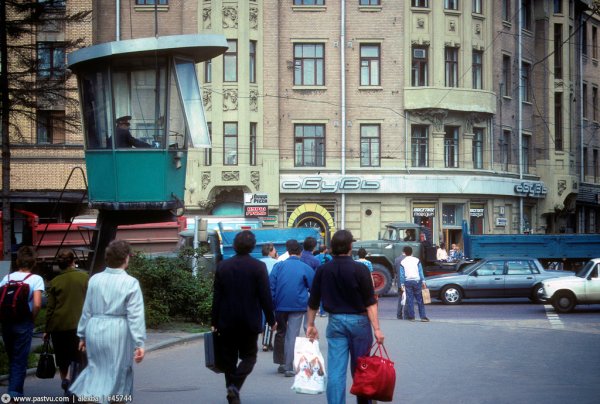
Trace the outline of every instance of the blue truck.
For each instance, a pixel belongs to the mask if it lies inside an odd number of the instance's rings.
[[[202,269],[211,271],[215,269],[217,264],[222,260],[232,257],[235,253],[233,246],[234,239],[237,234],[244,230],[249,230],[253,232],[256,238],[256,246],[250,255],[258,259],[262,258],[262,246],[267,243],[273,243],[275,248],[281,256],[286,250],[285,244],[288,239],[296,239],[300,244],[308,237],[314,237],[317,241],[317,247],[322,243],[322,237],[318,228],[255,228],[247,229],[243,228],[231,230],[228,230],[221,224],[218,229],[208,230],[199,241],[208,251],[200,257],[198,264]],[[189,229],[180,232],[180,247],[193,247],[194,229]]]
[[[545,268],[550,267],[567,270],[576,270],[585,264],[589,259],[600,257],[600,234],[522,234],[496,235],[470,235],[467,223],[463,220],[463,237],[464,253],[466,257],[475,260],[491,257],[499,257],[516,256],[528,258],[537,258]]]

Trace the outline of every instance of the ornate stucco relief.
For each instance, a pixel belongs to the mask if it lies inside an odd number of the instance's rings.
[[[238,28],[238,11],[236,7],[234,6],[225,6],[222,11],[223,15],[223,28]]]
[[[203,28],[206,29],[211,29],[211,8],[209,7],[207,7],[203,9],[203,15],[202,13],[203,21]]]
[[[223,111],[230,111],[237,110],[238,108],[238,91],[235,89],[227,89],[223,91]]]
[[[257,191],[261,190],[260,189],[260,172],[258,171],[251,171],[251,181]]]
[[[238,181],[240,176],[239,173],[239,171],[223,171],[222,174],[222,180],[225,181]]]

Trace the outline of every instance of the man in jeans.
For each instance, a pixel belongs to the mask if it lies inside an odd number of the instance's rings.
[[[277,325],[277,335],[275,336],[274,357],[281,358],[281,343],[283,339],[283,363],[279,366],[278,371],[288,377],[293,377],[295,374],[293,370],[294,351],[295,339],[299,334],[303,319],[305,315],[308,301],[308,294],[314,278],[314,270],[308,265],[301,261],[300,257],[302,249],[297,240],[287,240],[286,245],[289,255],[288,259],[275,265],[269,277],[272,297],[275,307],[275,313]]]
[[[379,326],[376,300],[371,276],[366,266],[352,259],[352,234],[346,230],[338,230],[331,239],[333,259],[317,269],[308,304],[308,320],[307,337],[314,339],[319,337],[314,321],[321,299],[326,311],[330,313],[326,333],[328,344],[328,370],[327,403],[345,403],[345,396],[348,360],[350,356],[350,369],[353,377],[358,357],[366,355],[371,347],[373,339],[372,326],[377,343],[383,343],[384,336]],[[371,402],[363,397],[357,397],[357,403],[361,404]]]
[[[429,322],[429,320],[426,316],[425,312],[425,308],[422,295],[422,289],[425,279],[421,263],[419,259],[412,256],[412,248],[406,245],[403,249],[403,253],[406,257],[401,261],[400,272],[400,276],[401,290],[406,293],[407,319],[411,321],[415,321],[414,304],[414,300],[416,299],[419,311],[420,318],[422,322]]]

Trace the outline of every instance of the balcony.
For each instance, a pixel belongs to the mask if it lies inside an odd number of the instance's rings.
[[[404,89],[405,110],[429,109],[431,108],[440,109],[444,109],[456,111],[475,112],[495,114],[496,110],[496,94],[492,92],[483,90],[469,89],[457,87],[408,87]]]

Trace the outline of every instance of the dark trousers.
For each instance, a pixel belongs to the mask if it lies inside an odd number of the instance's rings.
[[[24,390],[24,383],[26,375],[28,360],[33,333],[34,324],[31,320],[18,323],[2,323],[2,336],[9,362],[9,371],[8,394],[13,397],[22,397]]]
[[[275,316],[277,324],[276,333],[274,338],[273,361],[274,363],[282,365],[285,363],[285,341],[286,329],[287,321],[284,312],[275,312]]]
[[[258,349],[257,345],[258,339],[258,334],[249,332],[238,332],[221,332],[220,339],[220,347],[222,355],[221,357],[225,375],[226,387],[233,385],[240,391],[246,378],[252,371],[256,363]]]
[[[72,362],[80,362],[80,352],[78,349],[79,340],[75,329],[71,330],[61,331],[54,331],[50,333],[54,350],[56,362],[57,365],[62,372],[67,372]]]

